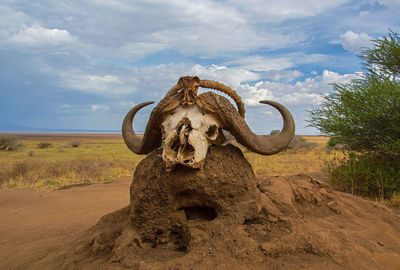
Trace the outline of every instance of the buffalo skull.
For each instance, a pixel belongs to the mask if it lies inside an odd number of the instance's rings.
[[[265,155],[275,154],[285,149],[294,136],[295,126],[291,113],[282,105],[273,101],[259,101],[274,107],[282,114],[284,124],[281,133],[277,135],[257,135],[253,133],[244,120],[245,110],[241,99],[234,90],[218,82],[206,80],[201,80],[197,77],[181,77],[178,82],[155,107],[151,114],[142,138],[136,135],[132,126],[132,121],[138,110],[154,102],[148,102],[137,105],[128,112],[123,122],[122,133],[125,143],[130,150],[138,154],[146,154],[160,147],[164,141],[162,157],[166,165],[166,170],[171,170],[175,165],[180,164],[194,168],[202,168],[207,154],[208,148],[211,144],[220,144],[226,141],[222,130],[230,132],[236,139],[241,144],[254,152]],[[197,96],[198,87],[215,89],[228,95],[236,102],[237,109],[224,97],[211,92],[207,92]]]

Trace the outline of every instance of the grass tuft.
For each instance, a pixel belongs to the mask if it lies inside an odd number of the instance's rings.
[[[44,149],[48,148],[52,146],[52,144],[48,142],[41,142],[37,144],[37,147],[40,149]]]
[[[37,189],[49,187],[58,187],[80,183],[96,183],[109,182],[113,179],[132,175],[136,164],[133,164],[131,160],[126,160],[116,159],[108,161],[107,160],[83,158],[77,158],[72,160],[27,160],[17,161],[4,165],[0,167],[0,185],[2,189],[21,188],[30,188]]]

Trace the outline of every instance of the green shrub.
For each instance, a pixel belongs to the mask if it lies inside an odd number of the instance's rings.
[[[44,149],[48,148],[52,146],[52,144],[48,142],[41,142],[37,144],[37,147],[40,149]]]
[[[319,106],[310,111],[311,117],[309,121],[311,127],[317,128],[322,134],[334,136],[329,144],[333,146],[338,142],[359,153],[348,152],[344,159],[337,159],[329,163],[329,171],[331,183],[340,190],[364,196],[373,196],[382,200],[386,198],[390,199],[393,193],[399,191],[400,187],[400,33],[390,31],[386,37],[372,40],[372,48],[366,49],[361,56],[365,61],[364,65],[365,71],[362,75],[348,83],[333,83],[333,93],[322,96],[323,100]]]
[[[400,157],[400,34],[391,31],[385,38],[373,40],[373,48],[365,50],[361,56],[364,60],[365,73],[349,83],[333,83],[333,91],[328,95],[322,95],[323,100],[321,104],[310,111],[309,126],[317,128],[323,135],[332,135],[340,139],[342,144],[348,145],[352,150],[374,152],[379,152],[389,155]]]
[[[315,147],[317,144],[313,142],[309,142],[301,136],[299,135],[295,135],[292,140],[286,148],[286,149],[290,149],[295,151],[303,149],[308,150],[309,150]],[[275,129],[270,132],[270,135],[277,135],[281,132],[279,129]]]
[[[341,191],[363,196],[368,197],[372,197],[379,198],[382,202],[385,198],[390,199],[393,194],[400,191],[400,160],[386,155],[381,155],[374,153],[365,153],[347,152],[344,158],[334,158],[328,165],[329,180],[331,185],[335,188]]]
[[[20,143],[17,143],[17,144],[10,146],[8,150],[11,151],[15,151],[23,149],[25,147],[24,144]]]
[[[79,147],[81,143],[79,142],[81,141],[73,141],[69,143],[69,146],[75,148]]]
[[[295,135],[294,137],[287,147],[287,149],[295,150],[295,151],[303,149],[306,150],[310,150],[316,146],[317,144],[313,142],[310,142],[305,139],[301,136],[299,135]]]
[[[274,129],[276,130],[272,130],[270,133],[270,135],[277,135],[281,132],[280,131],[279,129]]]
[[[343,138],[339,136],[330,136],[330,137],[327,144],[328,149],[332,149],[336,146],[335,145],[339,144],[343,144],[344,142]]]
[[[9,134],[0,134],[0,150],[4,150],[9,151],[18,150],[18,149],[23,147],[23,145],[18,143],[19,140],[17,136]]]

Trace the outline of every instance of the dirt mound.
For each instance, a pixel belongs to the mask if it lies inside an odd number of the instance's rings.
[[[166,172],[161,157],[161,149],[149,154],[138,166],[131,186],[129,206],[105,216],[92,228],[71,244],[51,254],[34,265],[43,269],[201,269],[389,269],[400,269],[400,219],[391,210],[351,196],[336,192],[328,185],[305,175],[256,179],[250,166],[239,149],[229,145],[210,148],[204,168],[200,170],[179,167],[171,172]]]

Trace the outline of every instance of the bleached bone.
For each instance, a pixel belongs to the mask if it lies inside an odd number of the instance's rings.
[[[212,144],[219,144],[225,141],[222,130],[229,131],[239,143],[254,152],[265,155],[271,155],[279,152],[286,148],[294,136],[295,128],[294,120],[290,112],[282,105],[276,102],[264,100],[259,103],[271,105],[279,111],[283,118],[283,127],[281,133],[277,135],[257,135],[253,133],[244,120],[245,111],[243,103],[239,95],[232,89],[218,82],[206,80],[201,80],[197,77],[188,77],[180,77],[178,82],[155,107],[151,114],[143,137],[136,136],[132,126],[132,121],[138,110],[154,102],[148,102],[137,105],[128,112],[123,122],[122,133],[125,143],[130,150],[138,154],[146,154],[160,147],[164,138],[163,158],[167,169],[172,169],[177,163],[194,168],[201,168],[205,160],[208,148]],[[237,109],[224,97],[211,92],[207,92],[197,96],[199,87],[215,89],[229,95],[236,103]]]
[[[219,135],[220,134],[219,129],[221,125],[211,114],[204,114],[196,104],[191,105],[181,105],[173,111],[167,116],[162,124],[162,134],[164,142],[162,157],[166,164],[168,169],[172,168],[177,164],[182,164],[189,167],[196,168],[202,168],[207,152],[209,145],[216,142]],[[224,141],[222,138],[219,143]]]

